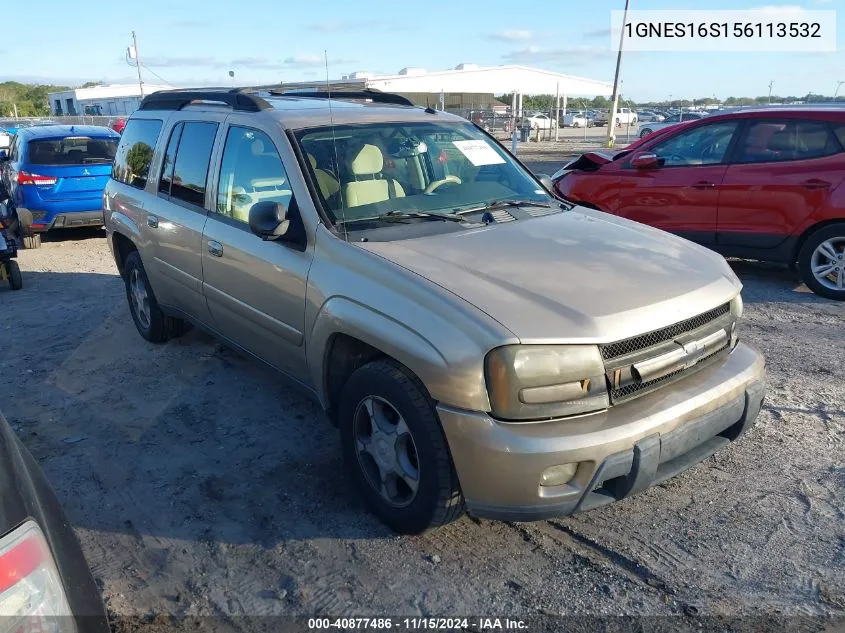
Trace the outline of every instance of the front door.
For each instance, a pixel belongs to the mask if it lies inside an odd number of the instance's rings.
[[[737,121],[725,121],[687,128],[662,140],[652,147],[644,148],[641,153],[654,153],[662,160],[662,166],[637,170],[629,164],[619,170],[618,195],[609,210],[618,215],[674,233],[703,244],[715,243],[719,190],[727,168],[725,162],[727,151],[738,126]]]
[[[304,342],[306,281],[313,254],[311,249],[306,247],[288,177],[278,150],[268,135],[257,129],[230,125],[227,130],[217,183],[217,194],[214,208],[205,226],[202,241],[203,288],[216,329],[225,337],[254,355],[298,379],[308,381]],[[277,241],[264,241],[250,231],[248,224],[249,208],[259,201],[277,201],[293,214],[288,236]]]
[[[722,184],[718,212],[718,244],[724,248],[737,247],[767,249],[777,247],[816,211],[827,204],[831,193],[841,182],[845,173],[845,155],[839,142],[827,123],[822,121],[771,119],[750,122],[737,148]]]

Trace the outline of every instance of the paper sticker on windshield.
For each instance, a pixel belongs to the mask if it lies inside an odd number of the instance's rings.
[[[454,141],[453,144],[474,166],[481,166],[506,163],[505,161],[485,140],[465,140],[461,141]]]

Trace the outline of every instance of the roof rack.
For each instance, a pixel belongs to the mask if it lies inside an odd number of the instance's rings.
[[[359,90],[338,90],[322,89],[318,90],[298,89],[289,90],[277,89],[270,90],[269,93],[274,96],[288,96],[302,98],[318,98],[325,99],[330,98],[337,99],[360,100],[367,100],[377,103],[382,103],[414,107],[413,102],[403,96],[393,93],[384,92],[370,88]]]
[[[236,111],[257,112],[273,107],[265,100],[240,88],[231,89],[227,88],[204,88],[200,89],[169,90],[156,92],[144,97],[140,105],[139,110],[180,110],[191,103],[200,102],[220,103],[230,106]]]

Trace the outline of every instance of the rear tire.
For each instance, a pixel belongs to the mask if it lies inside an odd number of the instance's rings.
[[[644,138],[648,136],[652,133],[652,130],[648,128],[644,128],[639,134],[639,138]]]
[[[126,258],[124,264],[124,273],[126,292],[131,314],[137,328],[142,337],[153,343],[162,343],[172,338],[180,336],[190,328],[184,320],[166,315],[160,308],[150,285],[138,251],[132,251]]]
[[[13,260],[9,260],[7,266],[8,279],[11,290],[20,290],[23,286],[22,274],[18,263]]]
[[[464,503],[446,440],[431,400],[422,384],[407,368],[392,360],[382,359],[365,364],[354,372],[343,387],[338,408],[338,416],[344,460],[368,507],[380,520],[399,534],[417,534],[453,521],[464,513]],[[376,481],[383,482],[377,490]]]
[[[845,301],[845,223],[836,223],[819,229],[808,236],[801,249],[798,256],[798,271],[803,281],[814,293],[827,298],[840,301]]]

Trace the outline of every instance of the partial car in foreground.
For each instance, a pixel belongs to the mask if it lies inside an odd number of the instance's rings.
[[[24,247],[37,247],[40,242],[38,234],[57,228],[67,228],[87,226],[103,226],[102,192],[108,179],[120,135],[106,127],[53,125],[23,128],[19,129],[9,150],[0,151],[0,178],[9,198],[9,203],[16,211],[19,218],[28,218],[31,234],[25,236]]]
[[[0,536],[0,609],[4,631],[50,631],[56,633],[109,633],[109,627],[99,589],[92,577],[77,539],[56,497],[39,466],[0,412]]]
[[[804,108],[798,109],[763,109],[708,116],[643,139],[635,150],[610,159],[597,154],[568,169],[556,182],[556,190],[566,199],[686,237],[727,256],[794,264],[810,290],[827,298],[845,301],[845,109]]]
[[[347,468],[373,512],[398,532],[417,532],[454,520],[467,508],[473,515],[510,520],[534,520],[573,513],[617,501],[681,472],[742,435],[757,417],[764,393],[764,360],[740,339],[741,283],[721,256],[675,236],[556,199],[494,139],[463,118],[414,106],[404,97],[373,91],[281,92],[211,90],[159,92],[146,97],[125,128],[104,197],[108,239],[125,286],[130,315],[141,337],[158,344],[181,334],[191,322],[286,375],[314,395],[338,427]]]

